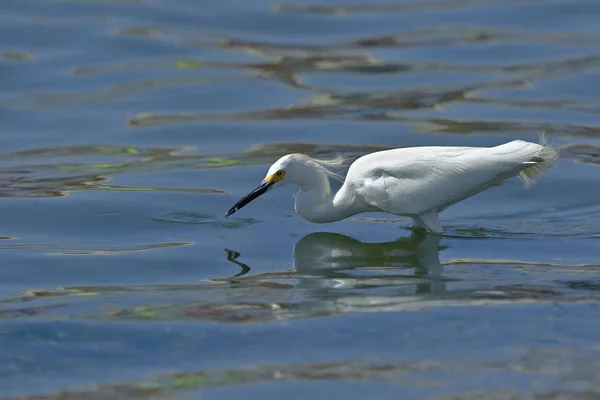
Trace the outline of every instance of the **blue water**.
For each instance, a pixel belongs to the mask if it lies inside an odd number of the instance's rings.
[[[600,3],[591,0],[326,2],[85,0],[73,1],[5,1],[0,3],[0,333],[0,399],[65,399],[330,398],[329,391],[348,399],[472,399],[591,398],[598,395],[600,264],[600,44]],[[297,151],[324,158],[340,154],[356,156],[391,147],[431,145],[491,146],[515,139],[538,141],[542,131],[561,152],[560,160],[533,188],[525,190],[516,178],[443,211],[443,238],[410,231],[410,220],[382,214],[366,214],[332,224],[314,225],[294,214],[292,187],[269,193],[226,220],[222,215],[261,180],[270,164],[283,155]]]

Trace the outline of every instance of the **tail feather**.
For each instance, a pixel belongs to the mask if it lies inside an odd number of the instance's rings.
[[[523,163],[526,167],[519,172],[518,176],[526,188],[531,188],[545,172],[552,167],[554,163],[558,158],[559,154],[559,150],[548,143],[542,133],[539,150],[537,152],[529,161]]]

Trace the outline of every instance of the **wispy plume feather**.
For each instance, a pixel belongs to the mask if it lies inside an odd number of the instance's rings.
[[[349,165],[352,159],[343,155],[336,156],[338,157],[327,159],[318,159],[312,158],[312,160],[324,169],[328,176],[335,180],[343,183],[345,179],[345,175],[339,174],[334,172],[329,168],[341,168]]]

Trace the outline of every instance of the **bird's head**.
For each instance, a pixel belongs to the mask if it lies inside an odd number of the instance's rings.
[[[228,217],[263,194],[269,191],[290,183],[297,183],[300,172],[307,163],[310,162],[310,158],[304,155],[298,154],[291,154],[283,157],[276,161],[269,169],[265,177],[260,184],[249,193],[238,201],[224,216]]]

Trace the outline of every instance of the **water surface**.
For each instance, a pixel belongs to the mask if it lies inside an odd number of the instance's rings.
[[[81,0],[5,1],[0,4],[0,194],[2,198],[0,244],[0,399],[106,399],[324,397],[331,390],[343,398],[464,399],[592,398],[599,396],[600,198],[600,87],[599,3],[590,0],[329,2]],[[424,145],[491,146],[515,139],[537,141],[542,131],[562,153],[555,167],[533,189],[525,190],[516,178],[446,210],[440,217],[446,232],[442,238],[411,231],[408,219],[371,213],[328,225],[314,225],[295,216],[291,187],[271,193],[226,220],[223,213],[261,180],[270,164],[283,155],[297,151],[324,158],[341,154],[353,157],[385,148]]]

